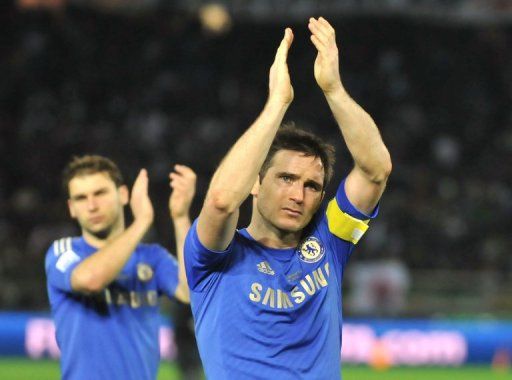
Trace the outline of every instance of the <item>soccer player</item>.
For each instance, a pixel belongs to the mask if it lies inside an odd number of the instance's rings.
[[[154,212],[148,193],[148,178],[146,170],[141,170],[133,185],[131,197],[118,168],[111,160],[101,156],[88,155],[74,158],[64,169],[63,184],[69,196],[68,203],[70,214],[80,225],[83,236],[63,238],[54,242],[47,252],[45,265],[49,298],[56,327],[56,337],[61,353],[62,379],[134,379],[156,379],[159,360],[159,296],[164,294],[185,303],[189,303],[189,292],[183,265],[183,249],[184,239],[190,226],[189,209],[195,190],[195,173],[187,166],[177,165],[170,175],[170,185],[173,190],[169,203],[175,231],[178,256],[178,263],[161,245],[140,243],[153,221]],[[124,207],[129,201],[134,219],[130,226],[125,227]]]
[[[199,349],[208,379],[340,379],[340,358],[342,323],[342,298],[341,287],[345,266],[356,244],[368,227],[368,221],[377,215],[378,203],[391,170],[390,156],[371,117],[348,95],[340,79],[335,31],[325,18],[309,19],[310,39],[318,51],[314,67],[314,76],[328,103],[355,164],[326,207],[321,208],[324,192],[333,170],[333,148],[312,134],[293,127],[278,128],[294,96],[287,65],[287,55],[293,39],[292,31],[287,27],[270,71],[268,100],[261,114],[229,151],[213,176],[200,214],[188,233],[185,245],[185,262]],[[240,206],[250,194],[253,200],[252,218],[247,229],[236,230]]]

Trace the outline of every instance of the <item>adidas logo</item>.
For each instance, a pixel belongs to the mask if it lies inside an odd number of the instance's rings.
[[[258,264],[257,265],[258,271],[270,275],[274,275],[275,273],[273,269],[272,269],[267,261],[263,261]]]

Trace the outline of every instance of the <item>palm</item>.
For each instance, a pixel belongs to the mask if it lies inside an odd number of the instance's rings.
[[[317,56],[315,60],[314,69],[314,73],[315,79],[322,89],[325,81],[325,70],[323,69],[322,60],[321,56],[318,53]]]
[[[312,33],[311,40],[318,51],[314,66],[314,75],[317,82],[321,89],[325,92],[329,92],[341,86],[341,80],[339,72],[339,61],[337,43],[336,45],[335,31],[325,19],[319,18],[318,20],[311,18],[308,26]]]
[[[187,214],[190,207],[191,201],[192,201],[193,193],[184,193],[178,190],[174,190],[169,200],[169,207],[171,211],[171,217],[178,217]]]
[[[290,103],[293,99],[294,95],[294,91],[291,82],[287,66],[282,67],[278,67],[274,64],[271,68],[269,82],[269,86],[270,94],[280,99],[285,103]]]
[[[196,175],[191,168],[183,165],[176,165],[174,172],[170,173],[170,184],[172,191],[169,201],[169,207],[172,219],[187,216],[193,199],[195,194],[196,180]]]
[[[146,170],[141,170],[141,171],[136,179],[132,189],[132,193],[130,201],[130,204],[134,218],[144,218],[150,221],[152,221],[154,213],[152,205],[148,195],[148,179]]]
[[[292,102],[294,95],[293,87],[292,87],[287,64],[287,58],[288,52],[293,40],[293,34],[290,28],[286,28],[284,37],[281,42],[270,70],[269,79],[269,98],[273,99],[284,104],[288,104]]]

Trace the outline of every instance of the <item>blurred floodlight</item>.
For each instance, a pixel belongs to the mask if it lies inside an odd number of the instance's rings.
[[[199,19],[204,29],[209,32],[216,34],[220,34],[228,32],[230,30],[232,23],[231,17],[225,7],[220,4],[212,3],[200,7],[199,12]]]
[[[57,9],[62,8],[65,4],[66,0],[17,0],[16,3],[19,8],[24,9],[42,9],[40,8]]]

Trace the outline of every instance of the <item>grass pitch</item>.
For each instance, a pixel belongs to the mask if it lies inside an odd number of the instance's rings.
[[[343,373],[343,380],[512,380],[512,369],[492,370],[488,367],[472,367],[468,366],[459,368],[443,368],[431,367],[409,368],[407,367],[395,368],[383,371],[377,371],[367,367],[361,366],[344,366]],[[0,359],[0,380],[54,380],[60,378],[60,372],[58,362],[49,360],[31,360],[15,358],[4,359]],[[182,380],[175,365],[167,363],[163,363],[160,368],[158,380]]]

